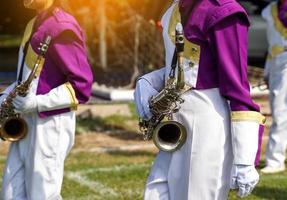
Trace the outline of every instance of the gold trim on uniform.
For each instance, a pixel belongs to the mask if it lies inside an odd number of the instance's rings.
[[[25,60],[25,63],[28,68],[32,70],[37,60],[38,56],[38,55],[33,49],[31,45],[29,45],[28,48]],[[38,76],[40,73],[43,67],[45,60],[46,59],[42,59],[38,67],[38,69],[36,75]]]
[[[237,111],[235,112],[231,112],[231,121],[238,121],[236,122],[241,121],[254,121],[259,123],[260,124],[264,125],[266,121],[265,115],[264,117],[261,113],[253,111]]]
[[[287,39],[287,29],[283,24],[278,17],[278,9],[277,4],[274,4],[271,9],[271,12],[273,19],[276,30],[286,39]]]
[[[270,60],[275,57],[281,54],[282,53],[286,52],[286,48],[283,47],[277,44],[273,46],[271,50],[271,53],[269,53],[267,59]]]
[[[185,40],[184,57],[192,62],[190,66],[197,65],[199,64],[200,54],[200,50],[201,52],[200,46],[193,43],[192,43],[185,38]],[[174,8],[173,12],[170,19],[168,31],[168,34],[172,42],[175,43],[175,28],[177,23],[182,21],[181,20],[178,4],[176,4]]]
[[[25,44],[29,39],[32,33],[33,28],[36,18],[33,18],[33,19],[29,21],[26,27],[22,41],[21,45],[22,47],[23,49],[25,45]]]
[[[70,95],[71,101],[72,102],[71,105],[71,110],[77,110],[77,107],[79,103],[76,97],[75,92],[72,86],[68,81],[66,84],[65,82],[65,87],[68,91]]]

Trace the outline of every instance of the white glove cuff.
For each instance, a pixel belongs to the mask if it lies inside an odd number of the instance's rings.
[[[67,108],[71,108],[71,110],[75,110],[77,109],[78,101],[75,95],[75,92],[73,88],[70,83],[66,83],[64,84],[59,86],[53,89],[48,93],[44,95],[38,95],[36,96],[38,105],[38,111],[41,112],[49,111]]]
[[[165,68],[160,68],[162,69],[156,70],[154,71],[147,74],[146,74],[138,79],[138,80],[143,79],[144,79],[151,84],[151,85],[155,90],[160,91],[162,90],[165,84]]]
[[[234,159],[234,164],[239,165],[254,165],[256,154],[258,150],[259,132],[260,124],[264,124],[265,118],[260,113],[251,111],[243,111],[241,112],[235,112],[231,113],[231,128],[232,140]]]

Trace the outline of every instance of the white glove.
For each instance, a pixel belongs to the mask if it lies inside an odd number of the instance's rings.
[[[149,101],[151,97],[158,94],[158,91],[154,89],[150,83],[145,79],[141,79],[137,82],[134,94],[134,97],[137,111],[140,117],[146,120],[149,120],[152,116],[152,115],[149,108]]]
[[[1,94],[0,99],[0,106],[4,100],[8,95],[6,94]]]
[[[31,93],[27,93],[29,94],[25,97],[17,96],[12,102],[16,112],[21,113],[29,113],[37,111],[37,102],[36,95]]]
[[[257,171],[253,165],[234,165],[232,169],[231,186],[230,184],[231,189],[238,189],[238,191],[237,195],[240,197],[245,197],[249,195],[255,187],[256,185],[259,181],[259,175]]]

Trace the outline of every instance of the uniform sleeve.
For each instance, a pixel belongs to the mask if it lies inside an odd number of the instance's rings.
[[[145,79],[153,88],[159,92],[164,88],[165,82],[165,67],[164,67],[157,70],[151,72],[147,74],[146,74],[138,79],[138,82],[141,79]]]
[[[14,82],[2,91],[0,93],[0,104],[1,104],[3,100],[7,97],[12,90],[16,87],[17,83],[18,82]]]
[[[231,128],[234,159],[235,164],[249,165],[254,164],[254,161],[260,159],[255,156],[260,154],[260,147],[263,130],[262,126],[264,123],[265,117],[262,116],[259,111],[259,106],[253,102],[250,93],[250,87],[247,76],[247,62],[248,28],[246,21],[241,19],[241,15],[234,14],[215,25],[213,30],[210,32],[210,36],[215,54],[217,63],[219,80],[219,87],[221,95],[229,101],[231,112]]]
[[[76,105],[84,103],[88,101],[91,93],[91,89],[93,81],[92,71],[88,63],[87,55],[86,51],[85,46],[72,32],[66,32],[55,38],[49,49],[49,54],[55,63],[66,77],[66,83],[52,90],[47,94],[38,96],[38,110],[41,112],[54,110],[59,109],[69,108],[73,110],[78,106]]]

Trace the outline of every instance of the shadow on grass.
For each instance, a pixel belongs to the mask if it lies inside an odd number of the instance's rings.
[[[253,192],[254,195],[263,199],[282,200],[286,200],[287,198],[287,188],[274,188],[262,186],[258,186]]]

